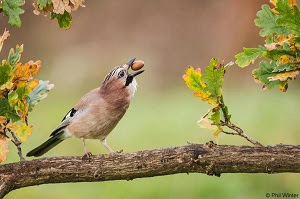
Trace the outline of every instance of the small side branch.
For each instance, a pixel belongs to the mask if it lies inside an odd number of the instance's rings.
[[[264,147],[263,146],[263,145],[256,141],[252,139],[248,136],[245,134],[243,130],[232,123],[225,122],[221,121],[221,122],[222,123],[217,125],[224,126],[225,126],[235,131],[236,132],[225,132],[223,131],[224,133],[234,135],[238,135],[245,138],[247,140],[251,143],[255,145],[256,146]]]
[[[19,140],[14,132],[11,132],[12,136],[14,140],[11,140],[17,148],[19,157],[20,157],[20,161],[25,161],[25,159],[22,154],[22,150],[21,145],[22,144]]]

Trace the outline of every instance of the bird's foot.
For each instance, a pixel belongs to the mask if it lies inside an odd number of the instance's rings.
[[[83,155],[82,160],[87,161],[85,160],[91,161],[92,157],[92,153],[90,152],[86,152],[84,156]]]

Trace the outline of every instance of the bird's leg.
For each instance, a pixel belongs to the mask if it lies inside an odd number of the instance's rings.
[[[83,144],[85,155],[81,158],[84,160],[90,160],[92,155],[92,153],[88,151],[87,147],[86,146],[84,138],[81,139]]]
[[[110,153],[114,153],[114,152],[109,146],[106,141],[106,137],[105,139],[101,140],[100,141],[103,146],[107,149],[108,149]],[[123,150],[119,151],[116,152],[121,153]]]

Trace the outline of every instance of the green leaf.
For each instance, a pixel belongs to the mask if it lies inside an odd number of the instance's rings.
[[[19,46],[18,44],[16,47],[16,52],[12,47],[10,50],[8,57],[8,61],[13,67],[14,68],[16,64],[17,63],[19,62],[21,58],[21,54],[23,53],[23,45]]]
[[[10,65],[6,62],[2,62],[4,63],[0,66],[0,89],[9,79],[10,81],[10,79],[12,75],[12,69]]]
[[[199,97],[204,101],[208,101],[208,103],[215,105],[218,103],[210,98],[210,94],[209,92],[205,90],[205,88],[207,85],[203,82],[202,77],[201,69],[199,68],[196,69],[196,70],[191,66],[189,66],[185,72],[184,76],[183,74],[183,79],[185,82],[188,88],[193,89],[191,90],[195,91],[194,95],[195,97]]]
[[[285,63],[287,64],[283,64],[277,65],[275,66],[273,71],[271,72],[279,72],[286,71],[290,71],[295,69],[295,65],[290,63]]]
[[[260,61],[259,68],[252,71],[254,78],[258,80],[264,84],[264,85],[263,89],[265,87],[268,89],[270,89],[278,85],[280,86],[280,81],[278,80],[274,81],[270,81],[269,78],[270,77],[272,77],[278,74],[278,72],[273,72],[277,66],[275,61],[272,61],[269,63],[265,61],[262,61],[261,63]]]
[[[295,53],[289,50],[289,51],[281,49],[273,49],[275,50],[267,51],[264,55],[264,56],[270,59],[274,60],[278,60],[282,57],[280,56],[286,55],[295,57],[296,56]]]
[[[72,17],[71,14],[66,11],[65,10],[63,15],[61,14],[51,13],[51,14],[50,18],[52,19],[57,18],[59,26],[61,27],[59,28],[69,29],[71,25],[72,21]]]
[[[277,0],[276,6],[275,10],[279,12],[279,16],[280,16],[276,21],[279,25],[284,27],[289,30],[288,34],[292,34],[293,33],[297,35],[300,35],[300,14],[299,7],[297,6],[292,7],[289,2],[288,0]]]
[[[22,100],[23,99],[30,93],[30,89],[29,89],[27,84],[20,86],[16,89],[15,93],[16,92],[18,96],[18,99]]]
[[[41,80],[39,81],[39,85],[27,96],[26,101],[28,102],[29,106],[29,111],[32,111],[33,108],[38,102],[46,97],[47,97],[48,93],[54,86],[53,84],[49,84],[49,81],[45,81]]]
[[[21,20],[19,16],[19,15],[24,13],[24,11],[20,6],[24,5],[25,1],[26,0],[2,0],[3,13],[9,18],[8,23],[15,27],[21,27]]]
[[[209,119],[214,123],[220,123],[220,109],[218,108],[211,116]]]
[[[0,100],[0,116],[3,116],[7,118],[12,120],[13,122],[17,121],[21,119],[19,115],[18,115],[13,107],[11,107],[8,101],[8,99],[2,98]]]
[[[199,68],[195,70],[192,66],[189,66],[184,75],[183,74],[183,78],[187,86],[191,89],[195,91],[194,95],[197,97],[201,97],[203,101],[207,101],[210,104],[214,105],[218,105],[219,103],[219,99],[221,98],[222,94],[222,87],[224,80],[223,76],[226,69],[230,67],[232,64],[232,62],[228,63],[225,67],[223,62],[219,63],[219,59],[212,58],[210,61],[210,65],[205,67],[205,74],[201,74],[201,69]]]
[[[198,91],[203,90],[206,85],[201,81],[202,73],[201,75],[201,70],[199,68],[195,70],[194,69],[192,66],[189,66],[185,73],[185,75],[183,77],[188,87],[193,90],[197,92]]]
[[[16,91],[11,90],[8,95],[8,100],[9,104],[13,107],[16,102],[18,99],[18,93],[17,95]]]
[[[47,6],[47,4],[50,4],[51,2],[51,0],[37,0],[37,4],[41,10]]]
[[[267,51],[266,47],[260,46],[257,48],[243,48],[243,51],[245,51],[240,53],[236,55],[235,56],[236,60],[236,64],[240,67],[244,67],[249,65],[252,61],[252,63],[257,59],[263,56]]]
[[[273,41],[273,36],[271,35],[267,35],[266,38],[265,42],[266,44],[270,44],[273,43],[274,39]]]
[[[210,93],[210,99],[211,97],[214,101],[219,102],[219,98],[221,97],[222,93],[222,86],[224,82],[224,70],[225,72],[224,66],[218,66],[219,62],[219,59],[216,59],[214,58],[210,60],[210,65],[205,67],[206,74],[204,74],[202,78],[205,83],[206,83],[207,87],[204,89]]]
[[[262,8],[262,10],[257,13],[257,15],[258,19],[254,20],[255,25],[263,29],[259,32],[259,33],[261,37],[266,37],[264,36],[275,34],[283,34],[287,35],[288,33],[286,27],[279,25],[276,21],[279,17],[278,15],[274,14],[269,6],[270,5],[263,5]]]

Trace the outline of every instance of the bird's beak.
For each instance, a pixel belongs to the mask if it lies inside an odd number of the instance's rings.
[[[134,58],[130,60],[127,64],[130,68],[131,67],[136,58]]]
[[[144,72],[144,70],[140,70],[142,71],[138,71],[134,73],[128,74],[126,80],[125,86],[127,86],[132,82],[134,77]]]
[[[142,71],[138,71],[134,73],[129,74],[128,76],[130,76],[134,77],[144,72],[144,70],[140,70]]]
[[[134,59],[131,59],[128,63],[123,65],[123,69],[124,68],[128,71],[130,69],[134,62],[136,58],[132,58]]]

